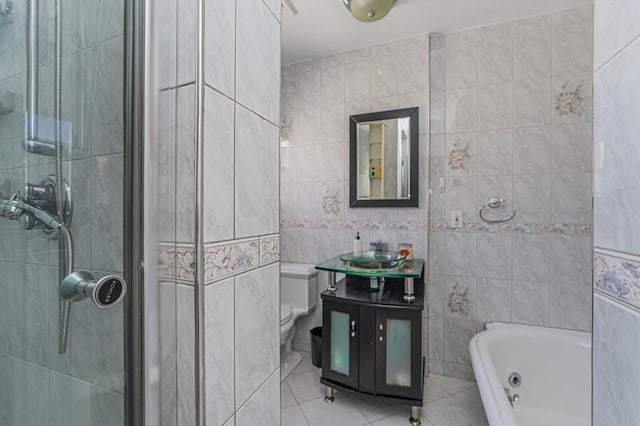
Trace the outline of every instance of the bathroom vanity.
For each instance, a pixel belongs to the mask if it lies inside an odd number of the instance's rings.
[[[334,401],[334,388],[363,395],[383,401],[401,403],[411,407],[411,424],[419,425],[422,402],[425,367],[422,345],[422,315],[424,308],[424,259],[407,260],[397,266],[382,264],[380,269],[371,264],[365,267],[355,266],[342,255],[315,266],[318,270],[328,271],[330,287],[321,294],[323,305],[322,369],[321,383],[326,385],[325,401],[330,402]],[[344,275],[340,280],[336,281],[337,274]]]

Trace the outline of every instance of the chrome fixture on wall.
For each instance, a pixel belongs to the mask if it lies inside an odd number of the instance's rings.
[[[381,19],[386,16],[393,6],[396,0],[342,0],[345,6],[357,20],[365,22],[373,22]]]

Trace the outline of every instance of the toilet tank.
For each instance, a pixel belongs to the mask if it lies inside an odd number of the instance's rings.
[[[309,311],[315,307],[317,302],[318,270],[315,269],[315,265],[307,264],[285,263],[281,263],[280,279],[281,293],[280,299],[282,304],[288,304],[294,309],[299,309],[305,312]]]

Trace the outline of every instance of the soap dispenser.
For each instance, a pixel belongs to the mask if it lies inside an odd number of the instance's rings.
[[[353,241],[353,255],[356,256],[362,256],[363,246],[362,241],[360,238],[359,232],[358,231],[356,237]]]

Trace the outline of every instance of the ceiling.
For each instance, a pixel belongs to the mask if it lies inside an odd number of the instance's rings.
[[[363,23],[354,19],[343,5],[343,0],[291,0],[299,13],[291,17],[282,16],[282,64],[290,64],[313,58],[319,57],[425,33],[443,32],[500,22],[516,18],[534,15],[590,3],[590,0],[396,0],[396,4],[386,17],[379,21],[371,23]]]

